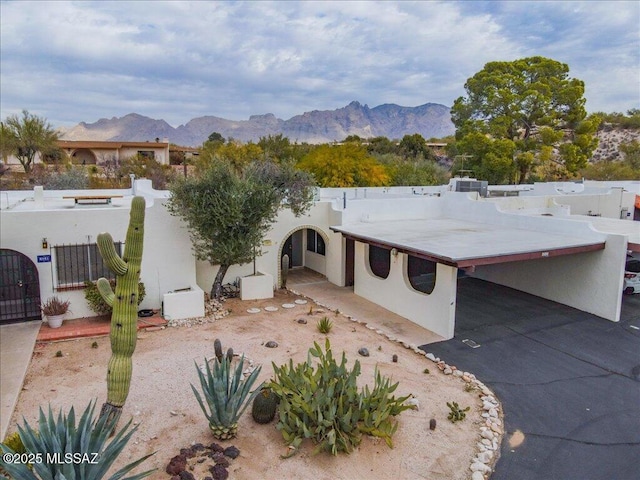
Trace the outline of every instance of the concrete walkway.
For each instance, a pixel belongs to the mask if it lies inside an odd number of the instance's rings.
[[[0,416],[0,439],[4,440],[15,406],[22,388],[27,369],[29,365],[42,322],[38,320],[28,322],[5,325],[0,326],[0,389],[1,395]]]
[[[325,277],[305,270],[290,272],[287,288],[292,291],[303,295],[333,310],[338,309],[341,313],[358,320],[365,321],[369,325],[394,336],[400,341],[418,346],[444,340],[441,336],[416,324],[365,299],[354,294],[352,288],[346,287],[339,287],[328,282]]]

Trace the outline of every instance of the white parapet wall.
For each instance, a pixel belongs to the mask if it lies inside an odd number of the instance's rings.
[[[163,317],[167,320],[177,320],[187,318],[197,318],[204,317],[205,312],[204,305],[204,291],[197,286],[184,289],[177,291],[169,292],[163,295]]]
[[[240,296],[241,300],[247,300],[273,298],[274,296],[274,278],[271,274],[259,272],[257,274],[241,277],[240,282]]]

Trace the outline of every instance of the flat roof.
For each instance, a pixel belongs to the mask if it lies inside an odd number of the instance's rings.
[[[630,250],[636,251],[640,252],[640,222],[638,221],[618,219],[598,216],[580,215],[570,215],[569,218],[584,221],[590,222],[595,229],[601,232],[608,233],[623,234],[628,236],[628,245]]]
[[[371,223],[363,223],[341,226],[332,226],[331,229],[357,241],[387,248],[395,248],[400,252],[412,254],[419,257],[457,267],[492,264],[564,255],[604,249],[605,241],[584,240],[584,238],[525,229],[446,218],[391,221]]]

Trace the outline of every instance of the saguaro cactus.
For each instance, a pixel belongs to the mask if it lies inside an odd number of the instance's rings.
[[[97,238],[97,244],[102,257],[108,268],[116,274],[115,294],[108,280],[101,277],[97,283],[98,290],[105,301],[112,309],[110,336],[112,355],[108,364],[107,381],[107,401],[102,405],[101,416],[107,415],[111,417],[119,416],[129,392],[132,370],[132,355],[136,347],[137,331],[138,288],[140,275],[143,247],[145,207],[145,197],[133,197],[131,205],[130,219],[127,232],[124,255],[120,257],[115,250],[113,239],[109,233],[100,233]]]

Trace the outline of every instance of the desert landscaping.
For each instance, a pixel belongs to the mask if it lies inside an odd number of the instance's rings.
[[[131,418],[138,428],[118,461],[121,466],[151,452],[157,453],[135,470],[158,469],[148,478],[165,479],[172,478],[165,470],[170,460],[183,449],[198,444],[208,446],[215,442],[225,448],[233,445],[240,451],[239,457],[227,460],[230,479],[268,478],[333,479],[486,479],[495,460],[502,433],[499,406],[491,393],[469,373],[456,371],[455,367],[435,362],[415,347],[390,340],[383,332],[374,330],[364,322],[327,309],[288,291],[279,291],[273,299],[249,301],[230,299],[223,304],[230,314],[186,321],[154,331],[141,331],[138,336],[131,388],[119,426]],[[273,375],[272,361],[279,367],[293,358],[294,363],[303,362],[315,341],[323,346],[327,337],[336,358],[345,352],[350,368],[357,359],[363,368],[357,385],[373,382],[375,368],[399,384],[394,396],[412,395],[416,408],[397,415],[398,426],[391,450],[383,440],[365,436],[353,453],[334,456],[323,452],[312,456],[313,446],[308,439],[290,458],[280,458],[291,453],[274,421],[263,426],[253,421],[250,406],[240,420],[237,438],[225,441],[214,440],[189,384],[198,385],[196,366],[214,357],[214,341],[218,337],[225,348],[232,347],[236,356],[244,354],[252,368],[261,367],[259,381],[269,381]],[[101,405],[106,395],[106,366],[111,352],[108,336],[37,345],[9,430],[13,432],[23,417],[35,426],[39,406],[68,410],[72,405],[81,412],[93,398]],[[198,479],[208,477],[213,460],[191,461],[187,470]],[[447,419],[450,410],[446,402],[454,402],[469,409],[464,420],[454,423]],[[326,315],[334,325],[328,334],[319,333],[317,322]],[[277,348],[267,348],[267,342],[277,342]],[[364,347],[370,356],[360,355]]]

